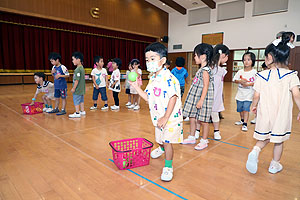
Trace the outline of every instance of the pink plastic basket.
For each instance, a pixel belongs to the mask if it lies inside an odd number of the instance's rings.
[[[22,109],[24,114],[33,115],[33,114],[42,113],[43,111],[43,105],[44,103],[39,102],[35,102],[34,105],[30,105],[30,103],[22,104],[21,103]]]
[[[142,166],[148,165],[150,160],[150,156],[151,148],[153,147],[153,143],[146,139],[142,138],[133,138],[131,139],[127,139],[123,140],[113,141],[109,143],[112,149],[113,160],[116,165],[120,170],[124,170]]]

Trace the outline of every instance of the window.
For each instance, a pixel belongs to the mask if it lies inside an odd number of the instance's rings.
[[[243,54],[247,51],[245,50],[236,50],[232,53],[234,53],[233,60],[233,69],[232,78],[234,77],[238,70],[243,69],[244,67],[242,59]],[[254,68],[255,69],[259,72],[260,71],[262,71],[262,69],[261,65],[263,64],[265,57],[264,55],[265,49],[253,49],[249,51],[252,52],[255,54],[256,58],[256,60]]]

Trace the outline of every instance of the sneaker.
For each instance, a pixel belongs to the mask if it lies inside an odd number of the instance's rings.
[[[130,105],[126,108],[130,109],[134,109],[135,105],[133,104]]]
[[[89,110],[96,110],[98,108],[93,106],[89,108],[91,109]]]
[[[87,115],[86,114],[86,112],[84,111],[80,111],[80,115],[83,116]]]
[[[196,130],[195,133],[195,138],[196,140],[199,139],[200,135],[200,131]]]
[[[155,159],[160,157],[161,155],[165,153],[166,152],[162,150],[161,147],[159,147],[155,149],[151,152],[151,158]]]
[[[56,115],[62,115],[66,114],[66,111],[64,110],[59,111],[61,112],[56,113]]]
[[[199,143],[193,148],[196,150],[202,150],[208,147],[208,145],[209,141],[206,139],[207,140],[201,139]]]
[[[46,112],[48,108],[44,107],[46,108],[43,108],[43,112]]]
[[[107,106],[104,106],[100,109],[102,110],[106,110],[110,107]]]
[[[242,127],[242,131],[248,131],[248,129],[246,125],[243,125]]]
[[[187,117],[183,120],[185,121],[189,121],[189,117]]]
[[[235,122],[235,125],[243,125],[243,122],[242,121],[239,121]]]
[[[131,102],[129,102],[124,105],[126,106],[130,106],[131,104]]]
[[[217,140],[221,140],[221,138],[220,131],[216,131],[215,133],[214,131],[214,139]]]
[[[188,136],[188,138],[183,140],[182,144],[195,144],[196,142],[195,136],[190,136],[192,135]]]
[[[60,111],[58,110],[60,109],[56,108],[54,109],[50,112],[48,113],[58,113]]]
[[[252,124],[256,124],[256,118],[253,119],[253,121],[252,119],[250,123]]]
[[[44,112],[48,113],[52,112],[53,108],[46,108],[48,109]]]
[[[269,172],[273,174],[280,172],[283,168],[284,167],[280,164],[281,163],[273,160],[272,160],[269,167]]]
[[[112,107],[111,105],[111,110],[119,110],[119,106],[113,105]]]
[[[250,173],[255,174],[257,172],[258,162],[258,154],[257,150],[252,150],[248,155],[248,159],[246,164],[246,168]]]
[[[141,106],[137,105],[132,109],[137,110],[141,109],[140,108],[140,107]]]
[[[161,175],[161,180],[164,181],[171,181],[173,177],[173,166],[172,168],[166,167],[164,167]]]
[[[75,113],[77,112],[74,113],[69,115],[69,118],[80,118],[81,117],[80,113]]]

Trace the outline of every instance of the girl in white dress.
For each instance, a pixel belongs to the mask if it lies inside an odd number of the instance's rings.
[[[258,114],[254,134],[254,138],[258,141],[249,154],[246,167],[249,172],[254,174],[257,172],[258,158],[260,152],[269,142],[274,143],[273,154],[273,159],[270,164],[269,168],[269,172],[274,174],[281,171],[284,167],[280,164],[280,160],[283,150],[283,142],[289,139],[291,132],[292,119],[293,97],[298,108],[300,110],[300,104],[299,79],[297,75],[297,71],[289,70],[287,65],[290,51],[289,37],[282,37],[282,39],[278,39],[266,47],[265,52],[265,62],[269,69],[258,73],[256,79],[254,86],[255,94],[254,94],[252,111]],[[300,121],[300,111],[296,119]]]

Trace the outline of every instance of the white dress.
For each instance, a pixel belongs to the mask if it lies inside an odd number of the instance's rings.
[[[254,90],[260,94],[260,98],[258,103],[257,112],[257,119],[254,134],[254,138],[258,140],[263,140],[270,139],[270,142],[275,143],[280,143],[284,141],[289,139],[291,132],[293,103],[291,89],[300,85],[297,71],[294,71],[282,68],[277,69],[265,70],[257,74],[257,78],[254,85]]]

